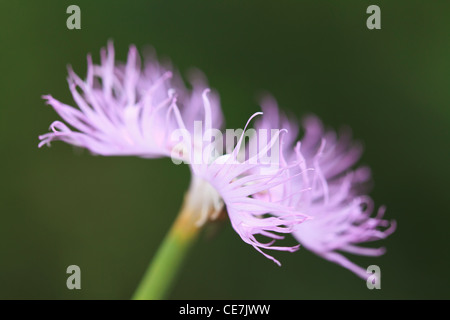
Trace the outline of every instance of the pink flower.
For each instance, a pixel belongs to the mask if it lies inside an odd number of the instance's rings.
[[[283,234],[292,233],[297,225],[302,223],[310,218],[306,214],[299,212],[297,208],[257,197],[261,193],[267,193],[271,190],[287,183],[289,178],[286,174],[287,168],[282,167],[269,174],[262,174],[263,168],[270,165],[259,161],[266,153],[270,152],[279,139],[280,132],[268,141],[259,144],[257,153],[241,162],[238,157],[247,127],[252,118],[262,113],[255,113],[248,121],[238,142],[232,152],[216,157],[213,153],[205,151],[211,144],[203,144],[198,152],[202,155],[202,161],[198,162],[194,161],[196,146],[188,146],[184,149],[192,150],[188,154],[192,177],[189,203],[194,212],[200,212],[197,223],[201,225],[209,219],[214,220],[225,206],[233,228],[239,235],[243,241],[251,245],[259,252],[279,265],[281,265],[279,261],[262,250],[273,250],[293,252],[299,249],[299,245],[289,246],[275,246],[275,241],[284,239]],[[202,141],[213,142],[214,140],[210,133],[212,129],[212,112],[207,95],[208,91],[204,92],[204,102],[205,114]],[[185,126],[182,117],[178,115],[179,127],[184,130]],[[266,238],[267,242],[258,241],[256,236]],[[175,114],[179,114],[175,109]]]
[[[169,69],[161,66],[153,57],[149,57],[142,69],[141,60],[135,47],[131,45],[126,64],[115,63],[113,43],[109,42],[107,49],[101,49],[101,65],[93,64],[91,56],[88,56],[87,79],[83,80],[69,68],[68,84],[77,107],[73,107],[60,102],[49,95],[43,97],[67,123],[56,121],[50,125],[51,132],[40,136],[40,147],[53,141],[60,140],[73,145],[89,149],[92,153],[107,156],[121,156],[130,155],[149,158],[170,156],[173,145],[169,135],[178,128],[173,113],[173,107],[177,102],[188,126],[193,126],[193,121],[201,119],[203,110],[201,96],[205,86],[204,79],[198,75],[191,80],[193,88],[190,92],[184,86],[182,80]],[[220,126],[223,120],[217,95],[213,92],[212,105],[215,125]],[[77,130],[72,130],[69,125]]]
[[[126,64],[115,63],[113,45],[109,42],[107,50],[101,50],[102,64],[94,65],[88,55],[87,80],[82,80],[69,68],[69,86],[77,107],[66,105],[49,96],[43,96],[66,122],[54,121],[50,127],[52,131],[39,137],[41,141],[39,146],[58,140],[77,146],[86,148],[95,154],[107,156],[136,156],[150,158],[172,156],[172,160],[189,163],[192,174],[191,186],[185,203],[196,217],[198,226],[216,218],[225,206],[234,229],[244,241],[268,258],[280,263],[262,250],[296,251],[298,246],[274,246],[275,241],[283,238],[283,234],[291,233],[296,225],[305,221],[309,217],[295,208],[269,201],[253,198],[254,195],[286,183],[286,169],[282,168],[273,174],[267,175],[257,173],[264,165],[257,161],[261,154],[271,151],[279,136],[260,144],[256,155],[245,161],[239,161],[238,156],[243,139],[243,134],[231,153],[225,154],[221,150],[223,141],[215,140],[214,134],[220,133],[223,119],[217,95],[205,86],[206,81],[197,75],[191,82],[193,90],[187,90],[179,77],[173,77],[174,72],[161,66],[156,60],[150,59],[142,70],[136,47],[131,46]],[[268,242],[257,241],[256,236],[267,237]],[[173,137],[177,134],[184,138],[181,142]],[[70,129],[67,124],[75,129]]]
[[[161,66],[154,58],[148,57],[143,69],[135,46],[130,47],[126,64],[115,63],[113,44],[108,42],[108,48],[101,51],[101,65],[95,65],[89,55],[86,81],[82,80],[70,68],[68,80],[70,89],[77,107],[66,105],[49,96],[43,96],[66,123],[55,121],[50,127],[52,132],[40,136],[40,146],[58,140],[87,149],[96,154],[107,156],[171,157],[175,163],[188,162],[193,178],[185,201],[198,226],[216,218],[225,207],[232,225],[242,240],[279,265],[279,261],[268,254],[266,250],[296,251],[300,245],[286,246],[275,245],[286,234],[292,234],[302,245],[324,258],[344,266],[363,278],[367,277],[365,270],[353,263],[338,251],[377,257],[385,252],[383,248],[368,248],[357,246],[361,243],[385,238],[395,230],[395,223],[383,219],[384,208],[379,209],[376,216],[372,218],[373,202],[365,193],[370,179],[370,170],[365,167],[353,168],[363,152],[361,146],[353,142],[349,130],[339,135],[326,129],[316,117],[308,117],[304,122],[305,136],[297,142],[299,127],[294,120],[280,113],[274,99],[268,97],[261,103],[265,115],[256,122],[256,131],[248,146],[244,145],[246,130],[251,120],[261,113],[255,113],[248,121],[236,144],[231,143],[231,150],[223,151],[222,126],[223,118],[217,94],[206,87],[206,79],[198,74],[191,79],[192,90],[188,90],[179,76],[170,68]]]
[[[286,199],[287,205],[295,207],[313,218],[304,223],[296,225],[293,235],[301,244],[321,257],[345,267],[364,279],[368,277],[365,269],[353,263],[338,251],[367,256],[379,256],[385,252],[385,248],[368,248],[357,245],[361,243],[383,239],[393,233],[396,227],[395,221],[390,222],[383,219],[385,208],[381,207],[373,218],[374,205],[370,197],[364,194],[370,179],[370,171],[367,167],[352,168],[359,159],[362,152],[361,146],[357,143],[353,142],[349,130],[345,130],[338,136],[334,131],[326,131],[318,118],[311,116],[304,120],[305,135],[294,147],[295,136],[290,136],[289,143],[282,145],[287,164],[299,164],[290,168],[289,172],[290,176],[296,176],[281,188],[273,189],[270,194],[260,195],[265,198],[269,197],[274,201]],[[279,113],[275,100],[266,100],[262,107],[265,112],[265,122],[260,122],[258,126],[276,128],[280,126],[296,126],[284,115]],[[305,190],[295,196],[290,196],[294,191]]]

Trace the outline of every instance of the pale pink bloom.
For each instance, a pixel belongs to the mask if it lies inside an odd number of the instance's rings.
[[[107,156],[122,156],[129,155],[150,158],[170,156],[174,143],[169,135],[178,128],[173,113],[173,106],[177,104],[188,128],[192,128],[194,120],[199,120],[203,117],[202,92],[207,87],[203,77],[197,75],[191,82],[193,89],[188,91],[182,81],[171,68],[163,67],[153,56],[146,56],[145,66],[141,67],[141,60],[135,47],[131,45],[126,63],[116,62],[113,44],[109,41],[107,49],[101,49],[101,64],[97,65],[92,62],[92,57],[88,55],[87,77],[84,81],[69,68],[68,84],[77,107],[65,104],[48,95],[44,97],[66,123],[55,121],[50,126],[51,132],[40,136],[40,147],[53,141],[60,140],[73,145],[89,149],[92,153]],[[217,95],[212,93],[211,103],[214,114],[214,124],[220,127],[223,119]]]
[[[290,168],[281,167],[277,170],[269,174],[261,174],[262,168],[271,164],[262,164],[257,160],[264,154],[269,153],[279,138],[280,132],[266,143],[260,144],[257,154],[240,162],[238,158],[239,151],[242,145],[245,131],[251,119],[261,113],[255,113],[248,121],[237,144],[231,153],[215,157],[204,150],[209,144],[202,145],[203,162],[199,163],[193,161],[194,153],[189,153],[192,176],[191,186],[195,199],[190,201],[197,203],[197,211],[202,212],[197,224],[201,225],[209,219],[214,219],[223,207],[225,206],[233,228],[239,235],[243,241],[251,245],[259,252],[279,265],[281,265],[279,261],[262,250],[273,250],[293,252],[299,249],[299,245],[289,246],[280,246],[274,245],[276,241],[284,239],[283,234],[291,234],[297,225],[306,221],[309,217],[294,207],[289,206],[282,202],[276,202],[256,197],[259,193],[268,193],[273,189],[287,183],[290,178],[286,173]],[[212,137],[207,135],[212,128],[212,114],[206,90],[204,96],[205,117],[204,122],[204,141],[209,141]],[[175,109],[180,129],[185,127],[183,119]],[[263,242],[257,239],[258,235],[268,240]],[[195,146],[187,149],[194,150]]]
[[[198,217],[198,226],[216,217],[225,205],[234,229],[244,241],[268,258],[280,264],[276,259],[264,252],[264,250],[296,251],[299,245],[277,247],[274,243],[293,231],[296,225],[307,220],[308,216],[285,204],[254,198],[255,194],[268,191],[287,182],[286,168],[281,168],[277,171],[266,175],[258,173],[263,165],[254,159],[265,153],[270,152],[279,136],[259,145],[258,154],[248,160],[240,162],[237,156],[242,143],[243,136],[230,154],[225,155],[215,152],[220,146],[220,141],[215,141],[212,130],[220,130],[223,120],[217,95],[205,87],[206,81],[197,75],[192,82],[193,90],[187,90],[179,77],[173,75],[173,71],[160,65],[155,59],[150,59],[142,69],[136,47],[130,47],[127,64],[115,63],[113,44],[109,43],[107,49],[101,51],[101,65],[94,65],[88,55],[87,80],[82,80],[70,68],[68,82],[77,107],[66,105],[49,96],[44,97],[72,129],[62,122],[56,120],[51,126],[52,132],[40,136],[40,146],[58,140],[77,146],[89,149],[92,153],[107,156],[129,155],[150,158],[169,156],[176,157],[190,164],[192,178],[187,203]],[[172,137],[178,130],[185,139],[181,143]],[[196,121],[201,121],[201,132],[196,131]],[[258,241],[257,236],[267,238],[267,242]],[[192,161],[199,156],[201,161]]]
[[[283,150],[286,164],[293,163],[299,165],[289,168],[289,174],[296,177],[281,187],[272,190],[270,194],[259,195],[263,198],[269,198],[273,201],[287,198],[287,205],[296,207],[301,212],[308,214],[312,218],[304,223],[296,225],[293,235],[303,246],[324,258],[345,267],[364,279],[368,277],[365,269],[353,263],[338,251],[360,255],[371,256],[379,256],[385,252],[385,248],[370,248],[357,246],[361,243],[383,239],[390,235],[396,228],[395,221],[390,222],[383,219],[385,208],[381,206],[375,217],[371,217],[374,210],[373,200],[364,194],[370,181],[370,170],[365,167],[353,167],[360,157],[363,149],[360,144],[353,142],[350,131],[345,129],[339,136],[332,130],[325,130],[320,120],[313,116],[309,116],[303,121],[305,132],[303,138],[294,146],[295,137],[291,136],[288,144],[284,144]],[[258,126],[277,128],[281,126],[296,126],[285,115],[280,113],[274,100],[266,100],[263,104],[265,122],[260,122]],[[296,192],[297,196],[289,196]]]
[[[194,212],[198,212],[198,226],[216,217],[225,205],[233,228],[244,241],[268,258],[280,264],[276,259],[267,254],[264,250],[296,251],[298,246],[279,246],[274,243],[290,232],[300,243],[320,256],[337,263],[366,278],[365,270],[351,262],[337,251],[373,256],[383,254],[383,249],[364,248],[355,246],[360,243],[385,238],[395,230],[395,224],[382,219],[384,209],[379,210],[377,217],[371,217],[373,206],[371,199],[364,194],[364,188],[370,180],[369,168],[352,169],[363,149],[353,142],[348,131],[339,136],[332,131],[325,131],[318,118],[308,117],[304,125],[306,132],[301,142],[296,143],[299,128],[296,123],[279,112],[274,100],[268,97],[263,104],[264,117],[256,123],[257,132],[266,129],[277,129],[274,135],[269,135],[264,139],[251,139],[250,146],[256,144],[256,153],[242,159],[238,157],[243,141],[244,134],[230,153],[215,152],[223,146],[223,141],[215,140],[214,132],[220,132],[223,119],[217,95],[206,88],[206,81],[198,75],[192,79],[192,90],[186,89],[181,79],[169,68],[163,67],[152,57],[142,67],[136,48],[131,46],[126,64],[115,63],[113,45],[109,43],[108,48],[101,51],[101,65],[94,65],[88,55],[87,80],[82,80],[69,68],[68,83],[77,107],[66,105],[49,96],[44,96],[66,123],[55,121],[51,126],[52,132],[40,136],[40,146],[58,140],[89,149],[92,153],[107,156],[129,155],[149,158],[172,156],[189,163],[192,177],[188,201]],[[269,153],[278,155],[276,164],[259,161]],[[180,142],[173,139],[173,134],[180,130],[184,139]],[[201,120],[201,132],[195,129]],[[266,238],[268,242],[263,242],[256,237]]]

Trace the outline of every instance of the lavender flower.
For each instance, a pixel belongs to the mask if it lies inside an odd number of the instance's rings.
[[[172,111],[175,103],[180,100],[181,112],[188,126],[192,126],[194,121],[201,118],[203,109],[199,103],[205,84],[204,79],[198,75],[192,79],[192,91],[186,90],[181,79],[171,69],[161,66],[153,57],[149,57],[142,69],[139,54],[134,46],[130,47],[126,64],[116,63],[112,41],[106,49],[101,49],[101,65],[93,64],[91,56],[88,55],[87,79],[84,81],[69,68],[68,84],[78,108],[61,103],[49,95],[43,97],[67,123],[77,130],[72,130],[64,122],[54,121],[49,128],[53,131],[40,136],[40,147],[56,140],[60,140],[73,145],[86,148],[95,154],[107,156],[136,156],[150,158],[170,156],[173,145],[170,138],[171,133],[178,128]],[[220,126],[223,120],[217,95],[213,92],[212,105],[215,126]]]
[[[300,246],[274,246],[275,241],[284,239],[283,234],[288,234],[293,232],[297,224],[301,224],[309,218],[306,214],[299,212],[296,208],[264,199],[259,199],[254,196],[262,192],[270,192],[270,190],[286,183],[288,179],[285,173],[287,169],[282,167],[270,174],[260,174],[267,165],[259,161],[266,153],[270,152],[279,139],[280,132],[265,143],[258,146],[257,153],[243,161],[238,159],[247,126],[252,119],[262,113],[256,113],[249,119],[239,140],[232,152],[217,157],[208,149],[212,144],[194,144],[198,141],[214,143],[212,133],[212,112],[206,90],[203,97],[205,112],[203,135],[200,139],[187,139],[183,141],[192,143],[182,149],[188,150],[188,162],[192,171],[191,192],[192,198],[190,201],[193,211],[200,213],[196,224],[201,225],[210,219],[214,220],[225,206],[232,225],[243,241],[251,245],[259,252],[279,265],[281,265],[279,261],[262,250],[273,250],[295,252]],[[179,122],[179,127],[187,134],[191,133],[185,126],[183,119],[175,106],[175,113]],[[267,238],[268,242],[263,243],[255,238],[261,236]],[[199,153],[202,157],[200,162],[193,160]],[[270,213],[271,217],[264,217]]]
[[[297,251],[300,245],[288,246],[275,245],[276,241],[291,233],[302,245],[324,258],[346,267],[361,277],[366,278],[365,270],[350,261],[338,251],[370,256],[377,256],[384,253],[384,249],[364,248],[356,244],[385,238],[395,230],[395,223],[383,219],[384,208],[379,209],[376,217],[371,217],[374,202],[365,194],[371,171],[366,167],[353,168],[363,152],[361,146],[353,142],[349,131],[337,136],[336,132],[324,130],[322,123],[316,117],[309,117],[304,122],[305,136],[297,143],[299,128],[296,122],[280,113],[274,99],[269,97],[263,101],[262,107],[265,114],[255,125],[257,134],[250,141],[248,148],[243,143],[248,124],[259,112],[250,117],[240,138],[230,151],[223,153],[222,126],[223,118],[217,94],[206,87],[206,79],[198,74],[191,78],[192,90],[188,90],[179,76],[169,67],[163,67],[155,58],[149,57],[143,67],[135,47],[131,46],[126,64],[115,63],[113,44],[109,43],[107,49],[101,49],[101,65],[95,65],[88,55],[87,80],[82,80],[69,68],[69,87],[77,107],[66,105],[48,95],[43,97],[66,122],[56,121],[50,126],[51,132],[40,136],[40,147],[57,140],[88,149],[93,153],[105,156],[135,156],[148,158],[169,157],[176,163],[188,162],[192,175],[191,185],[185,201],[187,208],[197,227],[216,218],[225,207],[232,225],[242,240],[279,265],[279,261],[265,252],[266,250]],[[241,157],[242,152],[251,149],[253,153]],[[271,136],[263,134],[271,130]]]
[[[284,198],[288,205],[296,207],[299,211],[307,213],[313,218],[304,223],[296,225],[293,235],[301,244],[321,257],[345,267],[364,279],[368,277],[366,270],[353,263],[338,251],[367,256],[379,256],[385,252],[385,248],[369,248],[357,246],[357,244],[386,238],[395,231],[396,226],[395,221],[390,222],[383,219],[385,208],[381,207],[375,217],[371,217],[374,208],[373,201],[365,193],[367,184],[370,180],[370,171],[367,167],[352,168],[359,159],[363,150],[360,145],[352,141],[350,131],[346,130],[339,137],[334,131],[326,131],[318,118],[311,116],[304,120],[305,135],[294,147],[295,136],[291,135],[283,147],[286,163],[299,164],[291,167],[289,174],[297,178],[289,180],[282,188],[274,189],[269,193],[258,197],[270,198],[274,201],[279,201]],[[263,102],[262,106],[265,113],[264,120],[256,125],[262,128],[276,128],[281,125],[287,127],[295,127],[295,124],[279,112],[275,101],[270,98]],[[295,196],[289,196],[294,190],[305,190]]]
[[[268,258],[279,264],[277,260],[263,251],[267,249],[293,252],[298,249],[299,245],[288,247],[274,245],[275,241],[283,238],[282,234],[291,233],[296,225],[308,219],[307,215],[299,212],[296,208],[252,197],[257,193],[266,192],[286,182],[286,169],[282,168],[270,175],[259,174],[263,166],[258,160],[261,155],[271,151],[279,136],[259,145],[257,153],[245,161],[239,161],[238,156],[244,133],[231,153],[225,154],[218,152],[222,144],[214,139],[214,133],[220,132],[223,119],[217,95],[205,86],[206,82],[197,75],[192,81],[193,91],[187,90],[179,77],[173,77],[174,72],[164,68],[152,58],[141,71],[139,56],[135,47],[130,48],[127,64],[115,63],[113,45],[109,42],[107,50],[101,50],[102,65],[94,65],[89,55],[87,77],[84,82],[70,68],[68,81],[71,92],[78,108],[66,105],[49,96],[43,96],[63,119],[76,130],[71,130],[64,122],[56,121],[50,126],[52,132],[42,135],[39,147],[57,140],[89,149],[92,153],[106,156],[129,155],[150,158],[169,156],[179,161],[189,163],[192,174],[191,186],[186,199],[187,211],[192,213],[198,227],[210,220],[214,220],[225,206],[233,228],[242,239]],[[178,131],[184,139],[180,142],[173,138]],[[270,240],[265,243],[257,240],[256,236],[266,237]],[[199,123],[201,131],[197,131]]]

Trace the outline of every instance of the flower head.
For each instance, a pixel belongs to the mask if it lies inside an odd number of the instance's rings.
[[[282,188],[273,189],[271,193],[260,196],[277,200],[284,198],[288,199],[288,204],[307,214],[312,218],[302,224],[296,225],[293,235],[303,246],[324,258],[340,265],[350,270],[362,278],[367,278],[366,270],[353,263],[338,251],[367,256],[379,256],[385,252],[385,248],[368,248],[357,245],[361,243],[383,239],[390,235],[395,230],[396,224],[383,219],[385,208],[381,207],[373,218],[374,207],[372,199],[365,194],[370,177],[370,171],[367,167],[352,168],[359,159],[362,152],[360,144],[353,142],[349,130],[345,130],[339,136],[333,131],[325,130],[320,120],[312,115],[304,120],[305,135],[294,146],[292,143],[284,145],[286,163],[291,164],[289,174],[297,178],[289,180]],[[272,116],[266,118],[265,122],[260,122],[266,127],[278,127],[282,124],[288,122],[290,127],[295,126],[285,115],[279,114],[275,101],[271,100],[269,105],[263,108],[271,110]],[[286,198],[286,195],[299,190],[305,190],[295,196]]]
[[[279,261],[263,250],[273,250],[293,252],[299,249],[299,245],[289,246],[275,246],[275,241],[284,239],[283,234],[292,233],[297,225],[302,223],[309,218],[306,214],[299,212],[296,207],[291,207],[282,202],[278,203],[269,199],[261,199],[256,196],[261,193],[267,193],[279,187],[287,182],[289,178],[286,174],[287,168],[279,167],[276,171],[269,174],[261,174],[268,165],[273,171],[274,166],[270,163],[261,162],[265,155],[271,152],[279,141],[280,135],[285,132],[280,131],[269,140],[258,144],[257,152],[243,160],[239,159],[239,153],[242,147],[247,126],[252,119],[262,113],[255,113],[248,121],[239,139],[232,152],[217,156],[216,152],[211,152],[210,147],[218,146],[214,143],[212,114],[208,96],[205,90],[203,103],[205,110],[204,125],[200,142],[210,142],[208,143],[195,143],[199,137],[191,138],[187,129],[182,132],[190,136],[182,141],[186,144],[181,148],[188,151],[185,157],[191,168],[192,176],[190,196],[195,199],[190,201],[196,208],[192,210],[200,213],[197,221],[198,225],[202,225],[209,219],[214,220],[225,206],[232,225],[243,241],[251,245],[259,252],[279,265],[281,265]],[[184,130],[185,125],[182,117],[178,115],[179,127]],[[200,161],[194,161],[197,154],[201,155]],[[257,239],[257,237],[266,238],[266,242]],[[179,114],[175,106],[175,114]]]
[[[97,65],[92,62],[92,57],[88,55],[87,79],[83,80],[69,68],[68,84],[77,107],[68,106],[49,95],[43,97],[67,123],[56,121],[50,125],[51,132],[40,136],[40,147],[56,140],[60,140],[73,145],[89,149],[92,153],[107,156],[129,155],[150,158],[170,156],[173,145],[169,135],[178,127],[173,112],[173,107],[176,102],[188,126],[192,126],[194,120],[201,118],[203,109],[199,103],[202,99],[202,93],[206,86],[203,77],[197,75],[192,80],[192,90],[186,89],[180,77],[176,76],[175,72],[163,66],[150,55],[142,68],[138,52],[134,46],[130,47],[126,64],[116,62],[113,44],[109,41],[107,49],[101,49],[101,64]],[[217,95],[213,92],[211,101],[214,112],[214,122],[218,127],[223,120]]]
[[[191,184],[186,203],[191,207],[188,211],[197,214],[197,225],[201,226],[208,220],[216,218],[225,206],[233,228],[242,239],[264,255],[279,264],[277,260],[262,250],[296,251],[299,245],[288,247],[274,245],[275,241],[283,238],[282,234],[291,233],[296,225],[307,220],[308,216],[283,204],[253,197],[256,193],[266,192],[286,182],[285,168],[268,175],[258,173],[265,165],[258,161],[259,157],[273,149],[279,135],[259,145],[256,154],[244,161],[238,159],[245,131],[230,153],[222,153],[223,141],[218,138],[223,120],[217,94],[206,87],[204,78],[197,73],[191,80],[192,90],[186,89],[180,77],[173,71],[160,65],[155,59],[149,58],[143,69],[135,46],[130,47],[126,64],[115,63],[113,44],[109,43],[107,49],[101,49],[101,65],[94,64],[88,55],[87,80],[82,80],[69,68],[68,86],[78,107],[67,106],[48,95],[44,97],[66,122],[54,121],[50,127],[52,132],[40,136],[40,147],[53,141],[60,140],[73,145],[86,148],[95,154],[107,156],[127,155],[151,158],[171,156],[175,163],[188,162],[192,173]],[[268,238],[268,242],[261,242],[256,236]],[[177,135],[183,138],[181,142],[176,139]]]
[[[265,251],[272,250],[294,252],[300,245],[284,246],[276,242],[291,233],[302,245],[324,258],[342,265],[362,277],[366,277],[365,270],[350,261],[338,251],[371,256],[382,255],[385,249],[363,248],[357,244],[385,238],[395,230],[395,223],[383,219],[384,208],[379,209],[377,216],[372,217],[373,201],[365,194],[370,178],[370,170],[365,167],[353,168],[363,152],[361,146],[353,141],[348,130],[340,135],[325,129],[318,118],[310,116],[304,122],[305,136],[297,142],[299,127],[294,120],[279,112],[276,102],[271,96],[263,99],[262,108],[265,114],[255,125],[256,130],[248,145],[244,144],[247,127],[252,119],[262,113],[255,113],[248,121],[237,141],[226,139],[227,151],[223,152],[224,143],[222,127],[223,118],[217,94],[206,87],[206,80],[198,73],[191,78],[192,90],[187,89],[178,74],[169,67],[163,67],[154,57],[148,57],[143,67],[135,46],[131,46],[126,64],[115,62],[113,45],[110,41],[106,49],[101,49],[101,65],[95,65],[89,55],[86,81],[81,79],[69,68],[68,84],[77,107],[68,106],[49,95],[43,97],[66,122],[56,121],[51,124],[51,132],[40,136],[39,148],[57,140],[88,149],[93,153],[106,156],[136,156],[148,158],[169,157],[177,164],[184,162],[189,164],[193,176],[186,201],[191,218],[199,227],[209,220],[214,220],[225,207],[233,228],[242,240],[279,265],[279,261]]]

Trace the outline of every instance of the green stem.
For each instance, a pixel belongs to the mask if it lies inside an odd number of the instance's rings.
[[[196,226],[195,221],[196,214],[191,211],[186,204],[186,200],[179,215],[172,226],[169,232],[164,239],[153,260],[146,271],[136,291],[133,296],[133,300],[153,300],[164,299],[167,295],[171,287],[187,253],[199,233],[200,228]]]

